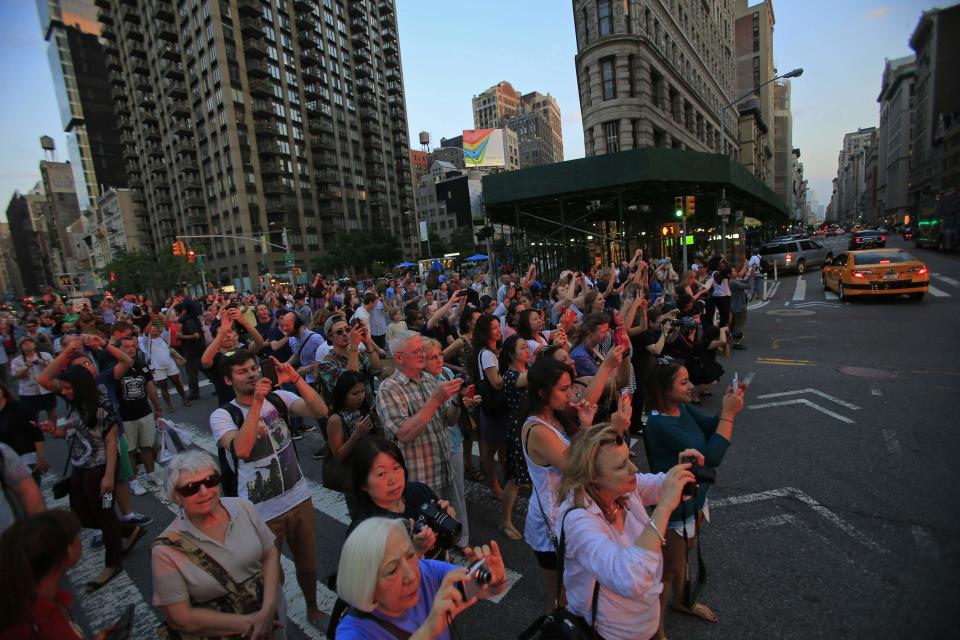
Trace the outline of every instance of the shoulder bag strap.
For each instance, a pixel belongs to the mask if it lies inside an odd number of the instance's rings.
[[[412,634],[404,630],[387,620],[385,620],[370,613],[351,607],[346,615],[350,615],[362,619],[370,620],[385,630],[399,640],[406,640],[410,638]]]
[[[176,549],[182,553],[194,564],[209,574],[232,595],[237,595],[241,593],[241,588],[222,565],[187,537],[173,532],[168,532],[157,537],[152,545],[162,544]]]
[[[558,569],[556,599],[556,606],[559,607],[561,591],[563,583],[563,579],[565,562],[565,523],[566,519],[572,512],[584,508],[582,507],[574,506],[565,513],[561,522],[561,529],[558,556]],[[595,580],[591,601],[591,627],[595,632],[597,623],[597,614],[600,583]]]
[[[558,541],[552,528],[550,520],[546,514],[539,496],[536,482],[530,482],[533,486],[538,506],[548,530],[548,534],[557,554],[562,554],[561,543]],[[533,426],[528,428],[524,444],[524,450],[529,456],[529,439]],[[562,577],[562,556],[560,559],[561,567],[560,573]],[[559,603],[559,591],[557,599]]]

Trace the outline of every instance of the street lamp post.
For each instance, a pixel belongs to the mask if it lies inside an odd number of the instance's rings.
[[[726,155],[725,133],[724,116],[727,109],[731,108],[743,100],[756,94],[760,88],[779,79],[799,77],[803,74],[803,68],[796,68],[784,74],[780,75],[753,87],[752,89],[720,108],[718,112],[718,121],[720,129],[720,151],[721,155]],[[727,234],[726,229],[727,217],[723,216],[721,222],[721,251],[724,255],[726,251]],[[721,195],[721,200],[726,200],[725,188],[722,188]]]

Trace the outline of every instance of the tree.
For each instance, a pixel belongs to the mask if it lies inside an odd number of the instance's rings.
[[[352,230],[338,233],[326,246],[323,255],[313,260],[314,268],[326,273],[340,274],[373,271],[376,263],[394,265],[402,259],[402,247],[398,239],[383,231],[377,230]]]
[[[462,258],[469,257],[477,252],[473,229],[472,225],[458,227],[451,233],[450,240],[450,248],[451,252],[459,252]]]
[[[195,264],[189,263],[186,257],[177,256],[164,252],[158,255],[133,251],[119,253],[101,271],[101,277],[111,288],[123,293],[145,292],[154,297],[164,296],[172,291],[178,291],[186,286],[200,283],[200,274]],[[116,278],[111,282],[110,278],[112,272]]]
[[[421,254],[429,258],[442,256],[444,254],[449,252],[446,240],[440,237],[435,231],[431,230],[428,234],[429,239],[429,243],[421,242]],[[432,255],[425,255],[428,251]]]

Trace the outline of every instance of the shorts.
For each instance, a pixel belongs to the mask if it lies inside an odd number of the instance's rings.
[[[156,420],[152,413],[138,419],[124,419],[124,436],[130,451],[154,447],[156,439]]]
[[[480,426],[480,440],[495,447],[501,447],[506,445],[506,430],[510,419],[507,415],[497,418],[490,418],[481,407],[479,420]]]
[[[25,405],[35,413],[42,411],[48,412],[56,408],[56,395],[52,393],[34,395],[21,395],[19,398]]]
[[[155,382],[160,382],[166,380],[166,378],[180,375],[180,371],[175,363],[171,363],[167,368],[155,368],[151,369],[151,373]]]
[[[119,459],[117,467],[117,471],[116,480],[120,482],[126,482],[130,480],[133,475],[130,461],[128,444],[127,446],[125,434],[118,437],[118,451]]]
[[[537,563],[542,569],[549,571],[558,571],[558,561],[556,552],[550,551],[549,552],[535,551]]]

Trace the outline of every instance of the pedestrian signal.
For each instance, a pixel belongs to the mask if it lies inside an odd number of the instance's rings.
[[[695,204],[696,200],[695,196],[686,196],[683,198],[684,202],[684,219],[691,217],[695,214]]]

